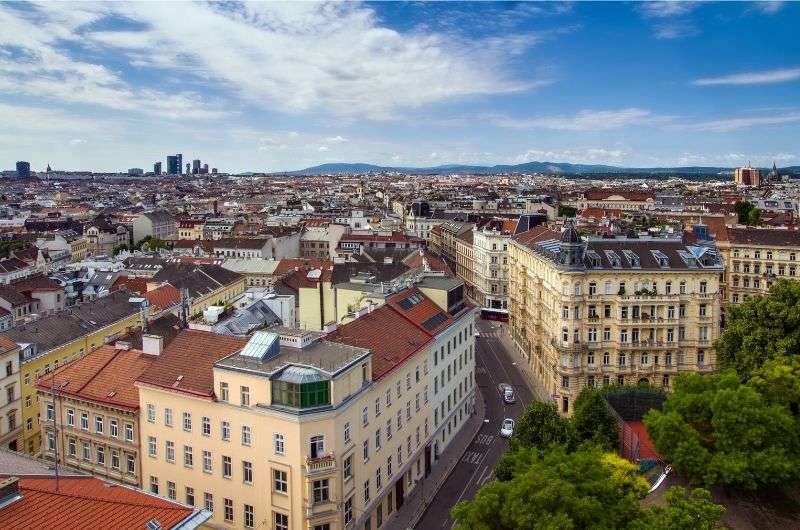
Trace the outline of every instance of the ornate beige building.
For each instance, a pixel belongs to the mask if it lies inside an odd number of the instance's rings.
[[[571,414],[571,406],[584,386],[645,382],[670,388],[672,377],[684,371],[712,371],[716,364],[712,343],[719,336],[720,307],[719,294],[723,265],[716,248],[711,243],[692,245],[680,239],[626,238],[582,240],[573,227],[568,226],[560,235],[541,226],[513,237],[510,249],[511,270],[510,329],[516,345],[527,358],[532,371],[558,404],[562,413]]]

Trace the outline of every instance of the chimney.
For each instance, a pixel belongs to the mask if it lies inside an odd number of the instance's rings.
[[[158,335],[152,334],[142,334],[142,350],[145,354],[157,356],[161,354],[163,349],[163,337]]]

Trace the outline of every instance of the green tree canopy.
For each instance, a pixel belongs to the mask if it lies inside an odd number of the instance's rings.
[[[516,423],[512,440],[512,446],[535,447],[544,449],[554,444],[565,444],[571,447],[574,441],[572,425],[568,419],[559,415],[556,405],[551,402],[536,402],[530,404],[526,410]]]
[[[800,350],[800,282],[781,280],[772,286],[768,296],[751,298],[741,304],[728,306],[726,329],[715,344],[718,360],[723,368],[733,368],[746,381],[769,359],[788,359],[797,355]]]
[[[558,217],[566,217],[571,218],[576,216],[578,210],[574,207],[567,205],[563,204],[559,204],[558,209]]]
[[[707,489],[697,488],[689,492],[681,487],[671,487],[666,494],[667,506],[656,505],[650,508],[644,527],[653,529],[684,530],[709,530],[718,527],[718,522],[725,511],[724,507],[712,502],[710,493]]]
[[[776,485],[797,479],[800,474],[800,434],[797,421],[786,404],[765,399],[753,386],[741,382],[736,373],[728,371],[721,374],[710,375],[686,374],[676,380],[674,392],[667,398],[662,411],[652,409],[644,418],[645,425],[658,450],[675,469],[684,474],[694,483],[715,484],[751,489],[766,485]]]
[[[756,226],[760,224],[760,210],[757,208],[752,208],[747,215],[746,224],[752,226]]]
[[[594,388],[584,387],[575,403],[571,420],[578,441],[588,441],[596,444],[608,450],[613,450],[618,446],[619,430],[617,420],[608,408],[600,390]]]
[[[754,209],[754,205],[748,201],[737,201],[734,205],[734,210],[738,217],[738,222],[741,224],[747,224],[750,212],[750,211]]]
[[[453,508],[452,513],[459,529],[489,530],[546,529],[573,529],[628,528],[643,521],[645,513],[639,502],[648,491],[648,483],[638,475],[636,467],[621,458],[595,447],[582,448],[569,454],[563,447],[556,446],[547,451],[541,451],[535,448],[518,448],[513,451],[527,453],[518,457],[516,461],[527,464],[517,470],[512,480],[490,482],[479,491],[474,500],[461,502]]]

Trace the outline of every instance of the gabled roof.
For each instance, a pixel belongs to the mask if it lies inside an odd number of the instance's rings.
[[[138,377],[137,383],[161,387],[171,390],[210,398],[214,396],[212,367],[215,362],[243,348],[247,343],[247,339],[195,330],[183,330],[164,349],[153,364]]]
[[[0,520],[4,528],[49,529],[53,528],[66,529],[106,528],[144,530],[149,520],[157,520],[164,529],[177,528],[197,513],[204,514],[196,523],[209,519],[210,514],[164,499],[127,487],[105,482],[97,478],[72,476],[59,478],[57,492],[54,479],[49,477],[23,477],[18,482],[21,497],[0,509]]]
[[[180,292],[176,288],[169,284],[164,284],[152,290],[148,291],[143,294],[143,297],[148,300],[150,304],[159,310],[169,309],[180,303],[181,297]]]
[[[133,384],[137,377],[149,367],[156,357],[144,354],[140,351],[131,349],[126,350],[118,349],[112,345],[104,345],[88,354],[84,357],[60,368],[54,372],[40,378],[37,384],[38,389],[48,391],[52,388],[54,382],[56,390],[61,394],[112,406],[133,410],[139,410],[139,397],[138,390]]]
[[[169,263],[152,277],[154,281],[169,283],[179,290],[187,288],[191,297],[202,296],[234,283],[242,278],[240,274],[226,269],[218,265]]]

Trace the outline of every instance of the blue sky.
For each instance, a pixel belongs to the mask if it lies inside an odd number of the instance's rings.
[[[177,151],[227,172],[295,169],[327,162],[364,162],[392,165],[424,166],[452,163],[496,164],[538,160],[639,166],[771,164],[775,159],[779,166],[800,165],[800,2],[468,3],[236,3],[0,3],[0,168],[11,168],[16,160],[29,160],[34,167],[112,171],[151,166]]]

